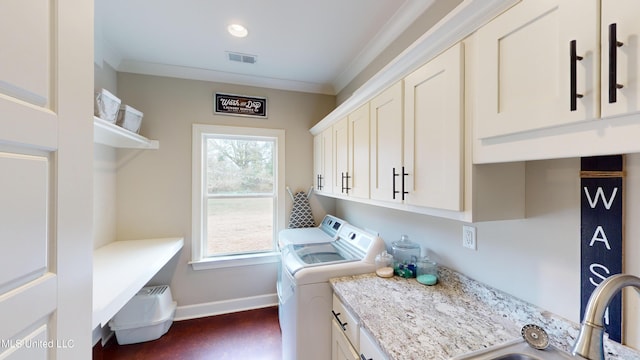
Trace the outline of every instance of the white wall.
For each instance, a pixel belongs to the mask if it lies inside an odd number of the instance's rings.
[[[408,234],[411,239],[426,247],[430,256],[440,263],[463,273],[475,279],[532,303],[575,322],[579,323],[580,296],[580,160],[576,158],[542,161],[534,161],[526,163],[526,220],[516,220],[476,223],[478,251],[472,251],[461,246],[462,227],[463,223],[339,200],[336,207],[337,215],[358,226],[378,231],[391,251],[391,243],[399,239],[401,234]],[[626,272],[640,276],[640,229],[634,220],[640,216],[640,154],[627,155],[626,206]],[[639,343],[637,325],[639,303],[637,294],[630,293],[627,319],[629,344],[637,348]],[[497,197],[496,201],[506,201]]]
[[[201,271],[194,271],[189,264],[191,253],[191,135],[193,123],[278,128],[286,130],[286,184],[293,190],[307,190],[313,183],[313,141],[308,129],[335,107],[335,97],[197,81],[122,73],[118,73],[118,95],[123,101],[144,113],[141,132],[146,137],[159,140],[160,150],[118,150],[117,165],[117,224],[116,236],[119,240],[174,236],[185,236],[185,246],[177,262],[171,286],[173,295],[180,306],[196,305],[275,294],[277,264]],[[213,95],[215,91],[238,94],[267,97],[269,119],[261,119],[213,115]],[[319,221],[326,212],[334,213],[333,200],[315,196],[311,200],[315,217]],[[287,212],[291,207],[291,200],[287,198]]]

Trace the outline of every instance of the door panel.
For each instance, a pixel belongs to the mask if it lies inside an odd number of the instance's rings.
[[[332,193],[334,180],[333,178],[334,174],[333,155],[333,136],[332,127],[323,131],[322,135],[322,146],[323,158],[322,165],[323,163],[322,180],[321,178],[322,186],[322,191],[326,193]]]
[[[349,122],[349,177],[350,195],[362,198],[369,198],[370,155],[370,119],[369,104],[367,103],[356,110],[348,116]]]
[[[5,54],[11,49],[10,56],[0,56],[0,92],[37,106],[45,106],[49,101],[49,94],[51,74],[50,58],[51,50],[50,42],[51,38],[51,22],[52,18],[50,0],[5,0],[0,3],[0,14],[4,14],[0,23],[0,44]]]
[[[333,193],[337,194],[348,195],[346,188],[345,178],[348,174],[349,169],[348,166],[348,122],[346,117],[332,126],[333,136],[333,161],[334,165],[333,178]]]
[[[0,300],[0,316],[3,320],[2,328],[0,326],[0,339],[18,339],[35,326],[51,327],[50,317],[56,307],[56,292],[57,280],[54,274],[48,273],[27,284],[3,294]],[[2,356],[2,351],[6,350],[10,351],[18,344],[4,343],[0,342],[0,359]]]
[[[0,208],[0,239],[13,239],[12,245],[0,253],[0,263],[7,267],[0,274],[0,289],[10,290],[40,276],[47,270],[47,226],[49,178],[49,170],[47,157],[21,155],[6,153],[0,153],[0,167],[7,176],[0,177],[0,203],[14,205]]]
[[[13,360],[26,360],[46,358],[50,348],[48,340],[48,330],[46,326],[43,325],[38,327],[32,332],[21,338],[12,341],[15,345],[11,350],[0,356],[0,359]]]
[[[405,152],[405,165],[408,175],[406,179],[408,190],[405,201],[409,204],[456,211],[461,211],[463,207],[463,166],[464,162],[463,129],[464,112],[463,105],[463,44],[457,44],[405,78]]]
[[[393,200],[393,171],[395,167],[395,173],[402,173],[402,164],[403,100],[403,94],[402,81],[400,81],[370,101],[371,137],[370,195],[372,199],[401,202],[401,195],[397,194]],[[400,191],[400,177],[397,177],[396,191]]]
[[[56,208],[56,183],[51,179],[56,173],[55,159],[58,148],[58,116],[52,99],[56,99],[57,84],[54,76],[57,72],[57,65],[52,59],[53,45],[59,41],[58,14],[63,6],[54,4],[49,0],[4,0],[0,5],[3,20],[0,24],[0,45],[4,52],[0,59],[0,171],[3,175],[0,179],[0,240],[3,244],[0,253],[0,337],[0,359],[49,359],[58,351],[54,340],[57,324],[54,314],[58,305],[58,280],[55,267],[55,252],[58,245],[54,243],[55,223],[58,218],[53,212]]]
[[[638,38],[640,37],[640,23],[637,18],[640,11],[640,3],[636,0],[620,0],[616,1],[603,1],[602,6],[601,36],[602,86],[601,98],[602,106],[602,116],[606,117],[636,112],[640,111],[640,84],[639,80],[640,68],[640,46]],[[615,81],[610,83],[609,78],[610,61],[609,48],[610,43],[609,38],[611,24],[615,24],[616,40],[621,43],[616,49],[615,54],[616,58],[615,67],[617,74]],[[610,102],[609,87],[622,84],[622,88],[616,90],[615,101]]]
[[[477,31],[477,48],[478,88],[475,102],[477,110],[477,137],[486,138],[561,125],[598,118],[600,114],[599,101],[599,43],[598,22],[599,2],[595,0],[539,0],[521,2]],[[571,99],[570,44],[572,40],[576,40],[576,54],[583,59],[576,62],[575,91],[583,96],[577,99],[577,108],[571,111]]]
[[[335,321],[332,321],[332,360],[359,360],[360,358],[349,342],[339,326]]]

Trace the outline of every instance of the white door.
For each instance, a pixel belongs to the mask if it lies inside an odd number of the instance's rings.
[[[370,119],[369,102],[350,114],[348,118],[349,126],[348,130],[349,136],[349,184],[349,195],[361,198],[369,198],[370,154]]]
[[[463,206],[463,174],[464,154],[463,137],[464,105],[463,48],[460,42],[405,78],[405,109],[404,162],[407,175],[405,180],[408,193],[405,198],[407,204],[457,211],[461,211]]]
[[[599,103],[599,29],[598,24],[599,0],[524,0],[477,31],[477,66],[478,72],[476,98],[476,134],[479,139],[550,127],[598,118],[600,114]],[[571,41],[575,41],[575,59],[571,55]]]
[[[93,2],[80,1],[4,0],[0,5],[0,129],[0,267],[0,359],[88,359],[91,355],[91,334],[92,172],[93,146],[92,142],[93,40]]]
[[[605,117],[626,114],[640,111],[640,84],[639,80],[640,58],[640,46],[637,41],[640,36],[640,21],[637,20],[640,13],[640,2],[636,0],[618,0],[616,1],[602,1],[601,31],[601,55],[602,63],[601,78],[602,88],[601,95],[602,116]],[[611,38],[615,33],[615,39]]]
[[[403,107],[403,93],[402,80],[384,91],[370,102],[371,139],[370,144],[371,148],[370,179],[370,199],[402,202],[402,197],[401,191],[402,165]]]

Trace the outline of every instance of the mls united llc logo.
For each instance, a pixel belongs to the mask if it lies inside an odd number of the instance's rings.
[[[20,339],[18,340],[0,340],[0,349],[17,348],[73,348],[75,344],[73,340],[50,340],[28,339]]]

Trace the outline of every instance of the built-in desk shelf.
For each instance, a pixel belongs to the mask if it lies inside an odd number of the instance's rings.
[[[94,116],[94,142],[117,148],[148,149],[159,149],[159,141],[147,139],[147,138],[116,125]]]
[[[92,328],[99,326],[105,326],[108,322],[141,288],[145,286],[162,267],[169,262],[172,258],[184,245],[184,238],[161,238],[139,240],[115,241],[94,251],[93,260],[93,305]]]

